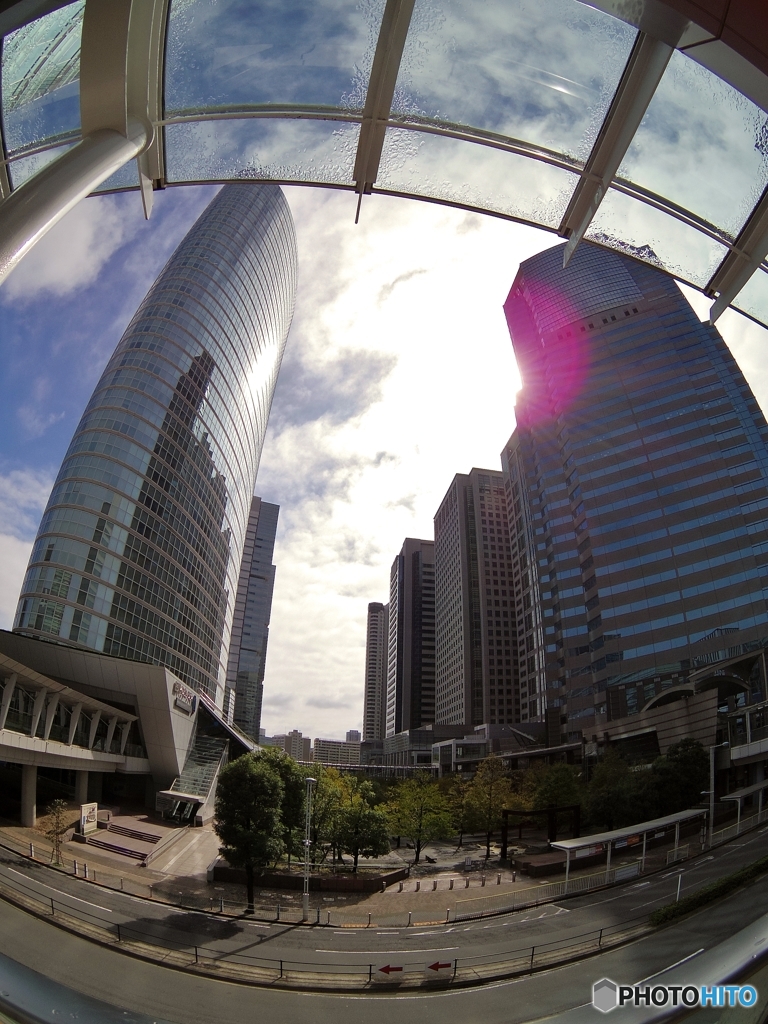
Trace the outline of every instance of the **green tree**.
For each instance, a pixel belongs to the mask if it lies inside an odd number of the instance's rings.
[[[412,843],[415,852],[414,863],[419,863],[422,848],[431,841],[449,838],[453,833],[451,810],[448,801],[428,772],[419,771],[398,786],[393,799],[385,807],[391,834],[406,836]]]
[[[283,794],[281,806],[282,834],[283,843],[288,856],[288,867],[290,871],[291,856],[302,852],[305,826],[305,808],[306,774],[300,767],[297,762],[281,749],[276,747],[266,747],[261,750],[259,756],[272,766],[279,775],[283,785]]]
[[[353,855],[353,873],[357,872],[359,856],[378,856],[389,852],[389,841],[386,815],[383,811],[373,807],[374,789],[367,780],[355,779],[350,781],[346,799],[340,815],[339,842],[341,849]]]
[[[500,829],[502,820],[501,815],[502,810],[509,805],[512,796],[509,776],[501,758],[491,755],[480,763],[471,784],[470,801],[476,826],[486,835],[486,860],[490,858],[490,846],[493,833]]]
[[[313,863],[324,863],[329,852],[333,852],[334,865],[338,844],[342,810],[347,793],[347,785],[345,780],[335,768],[326,768],[318,764],[313,771],[317,780],[313,801],[310,828],[311,855]]]
[[[59,866],[62,862],[61,853],[61,848],[64,837],[70,826],[67,813],[67,802],[60,798],[56,798],[47,808],[46,812],[50,817],[50,825],[45,834],[52,843],[52,861]]]
[[[219,851],[233,867],[244,867],[246,875],[248,909],[252,912],[254,905],[254,874],[262,872],[267,865],[276,861],[283,852],[281,806],[284,794],[282,781],[278,772],[269,760],[256,754],[246,754],[227,764],[220,773],[216,792],[214,830],[222,843]]]
[[[454,773],[450,778],[446,794],[450,807],[454,829],[458,836],[457,849],[462,847],[464,835],[472,829],[475,817],[471,799],[471,780],[460,773]]]

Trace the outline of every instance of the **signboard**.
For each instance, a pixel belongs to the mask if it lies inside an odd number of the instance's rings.
[[[628,865],[623,865],[615,870],[614,881],[618,882],[639,876],[640,862],[635,862]]]
[[[388,963],[379,967],[372,973],[371,980],[382,982],[386,981],[393,982],[397,982],[401,981],[404,969],[402,965],[393,965]]]
[[[577,849],[574,853],[574,859],[584,858],[594,856],[603,852],[604,848],[604,844],[594,844],[590,846]]]
[[[174,698],[174,706],[187,714],[193,714],[195,710],[197,701],[197,694],[178,680],[173,685],[172,693]]]
[[[80,830],[81,834],[87,835],[96,831],[98,827],[97,817],[98,809],[98,802],[86,803],[81,805],[80,816]]]

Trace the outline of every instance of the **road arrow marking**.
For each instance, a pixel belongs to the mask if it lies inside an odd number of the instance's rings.
[[[388,975],[394,972],[403,972],[403,966],[393,966],[388,964],[388,965],[379,968],[378,970],[382,973]]]
[[[427,969],[437,972],[442,969],[449,969],[454,965],[450,962],[443,963],[438,961],[430,965],[427,965]]]

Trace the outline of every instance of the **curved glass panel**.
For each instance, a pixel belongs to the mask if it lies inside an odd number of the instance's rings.
[[[751,278],[732,303],[734,307],[748,314],[764,324],[768,324],[768,273],[759,269]]]
[[[259,104],[300,104],[362,107],[379,25],[384,7],[384,0],[293,0],[290,4],[277,0],[221,0],[213,5],[209,0],[172,0],[169,19],[166,65],[166,107],[169,112]]]
[[[619,175],[691,211],[735,238],[768,183],[768,120],[766,113],[729,85],[677,50],[672,58],[619,171]]]
[[[527,157],[456,139],[403,129],[388,128],[375,189],[405,193],[488,210],[549,227],[557,227],[578,180],[574,173]]]
[[[222,189],[183,240],[148,293],[108,363],[65,456],[34,545],[14,626],[25,633],[54,635],[67,642],[130,659],[165,665],[184,681],[214,698],[226,675],[221,653],[227,650],[246,528],[273,392],[293,311],[297,266],[294,226],[285,198],[277,186],[244,184]]]
[[[94,189],[94,193],[98,193],[130,188],[137,188],[139,184],[138,169],[135,160],[131,160],[108,178],[101,185]]]
[[[236,178],[246,178],[350,185],[360,126],[341,122],[294,119],[247,118],[240,120],[207,121],[166,126],[166,165],[168,181],[230,180]]]
[[[19,157],[8,164],[9,177],[13,188],[17,188],[40,171],[48,164],[73,147],[77,143],[73,142],[37,152],[27,156]]]
[[[623,70],[636,35],[635,28],[573,0],[485,0],[450,0],[437,6],[429,0],[417,0],[399,74],[393,107],[394,114],[414,114],[488,130],[585,159],[600,127]]]
[[[2,43],[2,114],[6,150],[9,156],[21,148],[80,129],[79,90],[80,44],[84,6],[84,0],[77,1],[42,17],[3,38]]]
[[[673,217],[611,188],[603,200],[586,237],[657,266],[682,279],[701,287],[706,284],[728,251],[726,246]]]

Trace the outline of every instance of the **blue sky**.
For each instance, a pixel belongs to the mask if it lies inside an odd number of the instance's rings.
[[[277,575],[266,680],[263,724],[269,733],[297,728],[312,736],[339,737],[361,722],[367,601],[386,600],[390,565],[405,536],[431,537],[433,515],[454,474],[476,466],[498,467],[500,450],[514,428],[514,397],[519,381],[501,308],[520,260],[557,242],[555,235],[460,211],[382,196],[365,199],[360,225],[354,226],[354,196],[333,190],[286,188],[296,224],[301,264],[297,308],[276,393],[256,491],[281,506],[276,557]],[[151,221],[144,222],[136,193],[90,199],[82,203],[31,252],[0,289],[0,383],[5,400],[0,406],[0,627],[9,628],[32,540],[56,471],[92,389],[136,307],[175,246],[215,192],[214,187],[187,187],[158,192]],[[719,324],[765,410],[768,398],[760,373],[766,331],[730,312]],[[707,303],[694,295],[697,311],[703,316]]]

